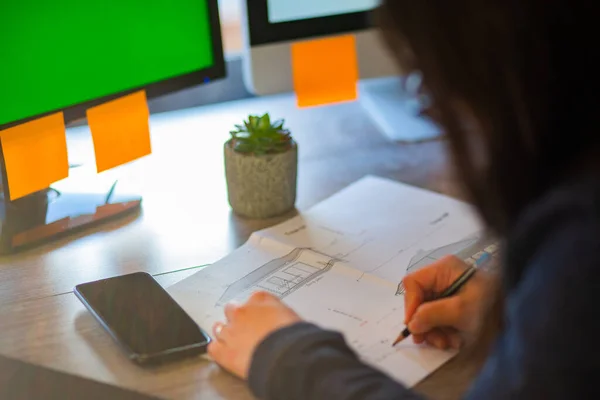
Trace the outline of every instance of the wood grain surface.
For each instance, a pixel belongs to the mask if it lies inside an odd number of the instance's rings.
[[[297,109],[292,96],[282,95],[153,115],[151,121],[153,154],[96,178],[106,179],[117,176],[143,195],[143,212],[134,218],[107,224],[93,231],[0,259],[0,354],[111,384],[166,398],[247,399],[251,397],[244,384],[204,359],[192,360],[155,370],[144,370],[130,363],[71,292],[78,283],[144,270],[155,275],[161,284],[168,286],[194,272],[188,268],[214,262],[245,242],[252,232],[282,221],[326,198],[365,175],[374,174],[459,197],[441,141],[412,144],[392,143],[383,137],[358,102],[308,109]],[[297,210],[282,216],[266,220],[248,220],[232,214],[227,202],[222,147],[231,126],[251,113],[261,113],[269,110],[273,118],[284,117],[299,146],[299,173]],[[467,386],[479,367],[482,353],[466,351],[419,385],[417,389],[437,399],[457,399]],[[69,150],[74,162],[88,162],[94,158],[87,128],[79,127],[69,132]]]

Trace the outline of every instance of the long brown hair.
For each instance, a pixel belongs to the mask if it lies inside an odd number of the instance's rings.
[[[438,122],[446,133],[456,169],[468,195],[491,230],[504,236],[526,206],[552,186],[557,184],[589,149],[596,146],[600,132],[592,131],[592,117],[597,106],[595,89],[600,70],[595,56],[599,46],[587,47],[596,18],[592,1],[565,0],[384,0],[377,14],[384,37],[403,70],[420,72]]]

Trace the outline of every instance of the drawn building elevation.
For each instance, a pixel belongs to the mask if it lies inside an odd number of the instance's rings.
[[[243,300],[258,290],[267,291],[280,298],[284,298],[314,279],[330,270],[336,262],[340,260],[308,248],[296,248],[285,256],[273,260],[263,265],[235,282],[228,287],[216,304],[221,306],[232,300]]]

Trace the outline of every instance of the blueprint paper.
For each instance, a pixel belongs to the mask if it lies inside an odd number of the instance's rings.
[[[349,344],[364,361],[383,371],[409,388],[416,384],[455,355],[455,351],[442,351],[407,340],[392,348],[391,343],[404,328],[404,301],[401,281],[407,272],[412,272],[448,254],[456,254],[472,264],[488,256],[495,257],[498,249],[494,242],[486,239],[472,208],[466,204],[444,196],[385,179],[369,176],[362,179],[298,216],[274,227],[253,233],[247,243],[221,260],[169,288],[170,293],[201,327],[209,331],[215,322],[224,320],[223,306],[231,301],[244,302],[255,290],[267,291],[282,299],[305,319],[322,327],[341,331]]]

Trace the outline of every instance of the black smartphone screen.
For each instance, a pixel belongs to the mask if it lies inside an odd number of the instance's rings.
[[[172,352],[178,349],[193,347],[198,350],[206,345],[210,339],[191,318],[155,280],[151,275],[144,273],[136,273],[79,285],[75,289],[77,295],[91,312],[92,311],[114,338],[123,346],[135,355],[144,358],[151,358],[165,352]]]

